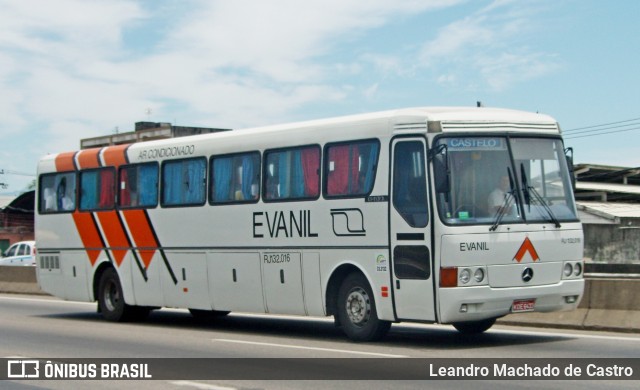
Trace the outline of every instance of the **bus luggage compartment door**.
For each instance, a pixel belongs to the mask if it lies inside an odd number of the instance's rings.
[[[267,312],[278,314],[293,314],[302,315],[306,314],[303,299],[301,256],[300,252],[262,252],[262,263],[263,281],[266,300]]]

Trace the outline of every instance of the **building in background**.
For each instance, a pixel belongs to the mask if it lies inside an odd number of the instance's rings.
[[[0,253],[2,253],[12,244],[19,241],[27,241],[34,240],[34,217],[35,191],[29,191],[22,194],[17,197],[13,196],[9,197],[5,196],[0,196]]]
[[[640,264],[640,168],[635,168],[585,164],[579,164],[574,167],[577,180],[575,192],[580,220],[583,224],[584,232],[585,258],[596,263],[627,264]]]
[[[171,138],[202,134],[213,133],[227,131],[231,129],[196,127],[176,126],[166,122],[138,122],[134,124],[136,129],[132,132],[119,133],[91,138],[81,139],[80,144],[81,149],[93,148],[132,143]]]

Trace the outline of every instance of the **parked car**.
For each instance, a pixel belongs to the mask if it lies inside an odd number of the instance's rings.
[[[36,266],[36,252],[35,241],[21,241],[10,246],[7,251],[5,251],[0,259],[0,265],[7,266]]]

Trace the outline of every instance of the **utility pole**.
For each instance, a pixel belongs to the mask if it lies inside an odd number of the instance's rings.
[[[8,188],[8,184],[1,182],[0,183],[0,189],[6,189]],[[4,174],[5,173],[3,169],[0,169],[0,175]]]
[[[33,174],[22,172],[14,171],[10,170],[0,169],[0,175],[6,174],[10,174],[22,176],[35,177],[35,175]],[[0,189],[6,189],[10,186],[9,185],[5,183],[0,181]]]

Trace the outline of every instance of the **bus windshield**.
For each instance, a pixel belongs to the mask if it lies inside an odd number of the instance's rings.
[[[489,224],[493,225],[515,223],[555,223],[557,227],[561,221],[577,221],[576,211],[562,141],[556,138],[538,138],[486,136],[482,137],[441,137],[434,146],[446,151],[449,175],[448,192],[438,194],[437,201],[441,219],[448,225],[469,224]]]

